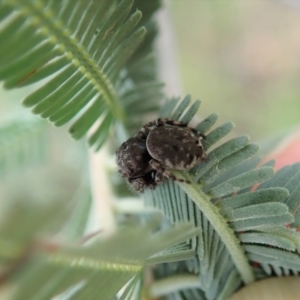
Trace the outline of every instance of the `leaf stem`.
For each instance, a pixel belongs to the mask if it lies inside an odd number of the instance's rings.
[[[199,186],[194,183],[189,184],[183,183],[178,183],[183,190],[189,195],[192,200],[197,206],[204,214],[216,231],[225,245],[227,249],[231,256],[232,260],[240,274],[244,283],[248,284],[254,281],[255,277],[251,267],[248,262],[245,252],[238,239],[235,235],[233,230],[229,227],[225,219],[219,212],[216,206],[210,202],[210,197],[203,193]],[[174,175],[177,177],[186,179],[182,174],[178,172],[174,172]]]
[[[93,199],[93,210],[94,215],[92,219],[94,224],[90,224],[92,228],[88,228],[91,230],[99,229],[99,225],[103,231],[102,234],[110,234],[116,231],[116,225],[114,213],[113,208],[113,194],[111,186],[109,182],[107,168],[107,162],[109,158],[107,144],[105,144],[100,151],[96,153],[92,150],[89,151],[90,174],[91,182],[91,187]]]

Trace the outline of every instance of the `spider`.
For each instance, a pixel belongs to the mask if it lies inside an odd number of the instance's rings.
[[[127,182],[133,186],[136,191],[143,192],[145,188],[155,189],[157,185],[163,183],[166,178],[176,181],[188,183],[190,182],[177,178],[169,170],[188,170],[203,161],[207,161],[207,157],[201,142],[205,135],[190,127],[185,123],[168,119],[159,119],[145,124],[135,135],[122,144],[116,153],[118,170],[122,176],[127,178]]]

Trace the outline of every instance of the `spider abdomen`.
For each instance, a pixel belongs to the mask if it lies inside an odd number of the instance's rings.
[[[165,126],[161,126],[153,129],[149,134],[146,141],[147,149],[151,157],[155,159],[167,168],[179,170],[187,170],[204,160],[204,151],[198,136],[189,129],[185,127]]]

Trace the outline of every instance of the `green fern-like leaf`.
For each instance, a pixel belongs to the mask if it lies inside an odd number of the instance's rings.
[[[145,99],[152,101],[136,107],[141,111],[153,109],[160,93],[157,84],[150,83],[154,80],[153,75],[142,74],[140,70],[147,62],[147,57],[151,51],[153,36],[150,19],[153,13],[159,6],[159,0],[148,5],[144,19],[138,6],[143,8],[142,1],[127,0],[119,1],[75,1],[69,0],[62,1],[7,0],[0,2],[0,42],[3,46],[0,50],[0,80],[4,80],[4,87],[9,89],[36,83],[34,91],[23,100],[24,106],[33,107],[32,112],[48,119],[57,126],[61,126],[72,120],[70,132],[75,139],[81,138],[93,128],[88,142],[98,148],[102,146],[112,124],[117,120],[125,123],[128,116],[126,108],[129,104],[126,98],[133,94],[134,104],[140,99],[141,95],[136,89],[140,84],[148,85],[149,94],[144,94]],[[134,63],[129,61],[137,49]],[[150,28],[147,36],[145,27]]]
[[[300,237],[296,231],[285,226],[289,224],[293,226],[299,203],[298,190],[299,164],[285,168],[274,175],[272,163],[257,167],[259,160],[254,156],[258,149],[257,145],[249,144],[249,138],[245,136],[234,138],[217,147],[213,146],[228,134],[233,127],[232,123],[226,123],[216,128],[211,130],[217,119],[217,114],[212,114],[194,127],[207,136],[202,142],[208,154],[208,161],[192,169],[189,173],[173,172],[177,177],[193,182],[189,184],[169,181],[152,192],[145,193],[145,204],[159,208],[168,219],[173,223],[185,221],[191,222],[200,229],[198,236],[191,239],[186,250],[175,249],[171,256],[175,258],[168,269],[163,266],[157,266],[157,281],[154,285],[153,289],[159,286],[159,295],[170,294],[175,281],[177,276],[189,274],[194,274],[198,276],[198,284],[191,289],[190,284],[182,285],[180,293],[176,289],[172,292],[179,295],[189,295],[190,299],[225,299],[244,283],[249,283],[255,280],[257,276],[269,276],[274,272],[278,275],[299,273],[300,269],[297,262],[299,258],[298,250]],[[162,116],[177,120],[189,122],[195,114],[200,104],[199,100],[190,106],[190,97],[186,96],[180,103],[178,99],[170,102],[162,109]],[[177,262],[187,259],[183,264]],[[185,259],[185,253],[190,253]],[[171,279],[166,281],[165,276]]]
[[[13,299],[50,299],[71,289],[73,293],[72,299],[99,299],[99,292],[102,299],[110,299],[132,278],[131,286],[135,289],[140,282],[141,272],[148,258],[172,246],[182,243],[196,234],[198,230],[189,224],[183,224],[157,231],[159,224],[159,217],[146,224],[137,224],[131,227],[119,228],[116,232],[109,235],[102,233],[87,245],[76,244],[72,242],[61,244],[47,238],[61,228],[71,213],[64,202],[39,205],[35,203],[10,202],[1,212],[0,237],[0,265],[7,270],[5,280],[17,280],[16,290]]]

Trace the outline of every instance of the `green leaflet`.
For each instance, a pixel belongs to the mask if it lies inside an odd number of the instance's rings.
[[[300,223],[299,201],[300,195],[300,163],[296,163],[289,166],[284,167],[278,171],[272,180],[268,181],[263,185],[260,188],[271,186],[280,186],[284,187],[289,191],[290,195],[286,198],[285,202],[288,207],[290,212],[295,216],[295,220],[292,226],[294,227],[298,227]]]
[[[239,175],[224,182],[214,187],[210,188],[209,187],[209,191],[214,198],[222,197],[223,196],[240,191],[241,189],[253,186],[256,184],[260,183],[270,178],[271,178],[274,173],[273,169],[268,167],[263,167],[258,169],[252,170],[246,173]]]
[[[274,216],[278,216],[286,214],[288,211],[287,207],[285,204],[276,202],[276,203],[272,202],[268,202],[268,203],[257,204],[235,209],[225,211],[224,215],[228,221],[232,222],[236,221],[252,219],[259,218],[264,218]]]
[[[196,100],[190,107],[186,112],[180,119],[180,121],[185,123],[189,123],[197,112],[200,106],[201,102],[202,101]]]
[[[161,107],[159,114],[162,118],[168,118],[172,112],[173,110],[180,100],[179,96],[178,98],[173,98],[171,99]]]
[[[29,96],[22,102],[26,106],[32,106],[37,104],[47,96],[54,92],[60,92],[60,89],[64,87],[64,85],[68,85],[68,80],[76,71],[75,65],[69,64],[66,68],[51,80],[46,83],[45,85],[38,89]]]
[[[111,125],[113,121],[113,116],[112,116],[109,111],[106,116],[104,118],[102,122],[91,136],[90,136],[88,141],[90,145],[96,144],[97,142],[96,149],[99,150],[104,143],[105,141],[106,136],[108,133],[110,129]]]
[[[280,248],[285,249],[291,251],[295,251],[296,249],[295,244],[290,239],[283,237],[278,236],[274,239],[274,234],[266,233],[255,233],[249,232],[251,233],[244,233],[239,235],[240,240],[244,243],[251,244],[263,244]]]
[[[180,117],[183,113],[187,107],[190,103],[191,99],[191,97],[190,95],[186,95],[188,96],[184,97],[182,101],[181,101],[176,109],[170,117],[171,119],[175,120],[179,120]]]
[[[188,244],[185,243],[181,245],[176,245],[176,246],[159,253],[158,254],[151,257],[147,260],[147,264],[156,264],[170,262],[176,262],[191,259],[193,258],[195,254],[194,250],[190,248]]]
[[[212,182],[216,183],[216,181],[222,181],[222,179],[221,178],[225,171],[230,170],[234,167],[245,161],[245,159],[252,157],[258,150],[258,146],[253,144],[250,144],[226,157],[216,166],[209,172],[209,174],[202,176],[202,180],[207,182],[208,184]],[[207,179],[205,178],[207,175]]]
[[[290,266],[294,264],[294,265],[295,266],[291,268],[299,269],[300,265],[300,258],[298,254],[289,252],[287,251],[283,251],[280,249],[274,249],[269,247],[259,246],[247,245],[249,246],[245,246],[246,251],[247,251],[253,255],[250,257],[255,257],[259,258],[259,263],[263,257],[267,260],[264,262],[273,262],[274,264],[279,266],[282,262],[284,262],[283,266],[290,265]]]
[[[275,226],[279,225],[284,226],[293,222],[294,220],[293,216],[288,213],[284,213],[286,214],[282,214],[279,216],[271,216],[263,218],[259,218],[261,217],[246,220],[238,221],[234,221],[232,225],[235,231],[240,231],[257,230],[262,229],[262,231],[265,226]]]
[[[286,204],[289,208],[290,212],[295,216],[295,224],[292,225],[296,227],[300,225],[299,212],[299,208],[300,188],[300,171],[293,176],[286,186],[286,187],[290,192],[290,196],[286,199]]]
[[[195,127],[195,129],[202,133],[205,133],[210,130],[211,127],[216,123],[218,118],[218,114],[214,113],[212,114],[206,118]]]
[[[86,84],[82,90],[73,97],[69,99],[69,95],[62,98],[58,97],[54,104],[54,105],[47,109],[42,115],[50,115],[51,111],[52,113],[49,119],[53,122],[55,126],[61,126],[70,121],[73,117],[77,115],[79,109],[81,109],[88,103],[90,98],[96,97],[97,91],[87,84]],[[104,108],[103,111],[99,110],[98,115],[103,112]],[[103,109],[105,106],[101,102]],[[61,105],[61,109],[57,107]],[[98,98],[102,98],[99,95]],[[69,101],[66,104],[65,101]],[[84,115],[81,116],[84,118]]]
[[[119,300],[132,300],[130,299],[138,300],[140,299],[140,295],[141,283],[142,278],[141,274],[137,274],[126,286],[125,290],[124,291],[120,297]],[[136,298],[133,298],[134,297]]]
[[[161,279],[163,280],[159,281],[152,285],[151,290],[151,295],[155,297],[156,296],[160,296],[163,294],[167,295],[174,290],[178,290],[192,288],[196,288],[199,284],[199,280],[198,276],[194,275],[175,275],[166,279]],[[164,286],[168,285],[169,287],[169,291],[165,290]],[[161,288],[162,285],[162,290]]]
[[[54,73],[58,70],[62,69],[64,67],[68,64],[68,59],[64,56],[63,55],[48,63],[40,68],[34,73],[24,81],[20,82],[19,82],[18,86],[20,87],[28,85],[36,82],[45,78],[46,78]]]
[[[42,101],[41,101],[36,105],[32,111],[32,112],[36,114],[40,114],[45,118],[50,116],[49,111],[55,104],[62,101],[62,99],[65,99],[64,102],[67,102],[70,98],[71,93],[75,93],[72,89],[77,86],[79,82],[82,83],[81,77],[79,72],[77,72],[67,79],[63,85],[61,85],[52,93]],[[28,99],[28,102],[36,102],[36,98],[35,100],[33,96],[31,99]],[[92,85],[88,88],[92,89]],[[48,115],[44,114],[48,112]],[[86,81],[85,84],[87,84]],[[62,106],[61,103],[60,106]]]
[[[196,181],[199,181],[200,177],[202,181],[209,182],[213,181],[225,170],[231,168],[228,166],[234,166],[243,161],[248,157],[252,156],[256,152],[257,148],[256,146],[248,145],[249,138],[246,136],[242,136],[231,140],[223,144],[209,153],[208,158],[208,163],[200,165],[197,169],[195,168]],[[250,153],[245,153],[249,148],[251,147]],[[243,148],[248,147],[245,149]]]
[[[292,185],[288,185],[287,188],[292,188],[293,185],[291,180],[292,180],[293,176],[300,170],[300,163],[294,163],[296,164],[286,166],[276,172],[275,176],[270,180],[269,180],[262,184],[259,188],[276,187],[285,187],[289,181]]]
[[[228,197],[223,199],[222,200],[219,204],[223,209],[229,208],[233,209],[235,208],[242,207],[250,205],[259,204],[267,202],[271,202],[280,201],[284,202],[286,198],[287,198],[289,194],[287,190],[283,188],[276,188],[260,189],[250,192],[242,193],[242,194],[235,196]]]

